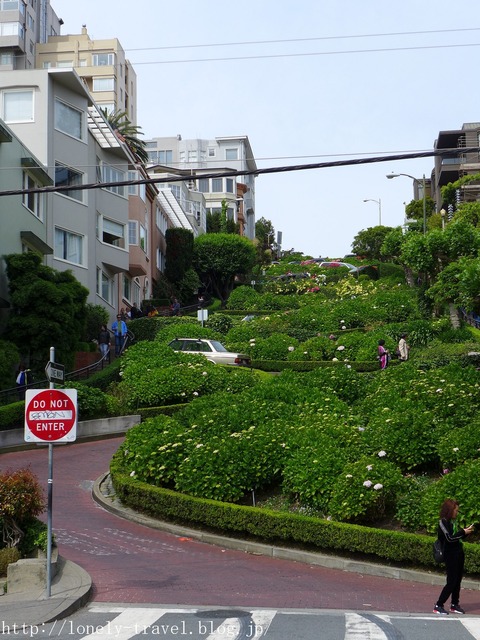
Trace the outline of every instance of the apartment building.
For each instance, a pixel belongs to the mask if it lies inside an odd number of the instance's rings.
[[[126,112],[129,121],[136,125],[137,117],[137,79],[135,71],[127,59],[125,53],[118,39],[92,40],[88,34],[87,27],[83,26],[80,34],[74,35],[51,35],[47,41],[37,44],[35,67],[44,69],[57,68],[74,68],[85,83],[94,100],[101,109],[106,109],[108,113],[117,111]]]
[[[42,206],[38,201],[38,216],[45,226],[45,241],[54,251],[46,256],[46,264],[60,271],[70,269],[76,278],[90,291],[88,302],[103,305],[113,318],[119,306],[118,275],[129,270],[128,222],[129,202],[126,187],[114,184],[127,178],[132,159],[125,145],[116,137],[99,112],[84,84],[73,69],[51,69],[0,72],[1,117],[20,140],[29,147],[34,157],[45,167],[49,177],[58,190],[49,194]],[[78,189],[78,187],[107,181],[114,185],[99,189]],[[40,172],[26,172],[33,183],[41,177]]]
[[[435,165],[432,175],[432,198],[436,201],[437,212],[444,208],[441,194],[441,188],[446,185],[466,176],[480,173],[480,155],[478,151],[464,152],[466,148],[479,147],[480,137],[480,123],[464,123],[460,129],[440,131],[434,143],[434,150],[451,149],[458,149],[458,154],[452,155],[435,157]],[[465,185],[457,192],[457,203],[480,200],[480,182],[476,181]]]
[[[212,140],[200,139],[182,139],[181,134],[173,137],[161,137],[145,140],[152,168],[155,165],[163,165],[190,177],[190,191],[202,193],[205,199],[206,213],[221,211],[223,201],[227,206],[227,216],[238,223],[242,234],[251,239],[255,238],[255,172],[257,168],[249,140],[247,136],[238,136],[218,137]],[[201,177],[212,173],[219,173],[216,177]],[[233,172],[239,172],[239,175],[232,176],[224,175]]]
[[[58,35],[63,21],[59,19],[51,7],[49,0],[0,0],[0,70],[9,70],[30,69],[35,67],[35,48],[37,43],[45,43],[48,37]]]
[[[53,254],[53,248],[48,244],[45,220],[45,208],[46,198],[45,194],[31,194],[0,196],[0,221],[2,232],[0,236],[0,255],[30,251],[34,251],[43,256]],[[0,192],[20,190],[48,186],[54,182],[42,164],[20,140],[6,124],[0,121]],[[9,290],[4,261],[0,259],[0,327],[3,328],[9,307]]]

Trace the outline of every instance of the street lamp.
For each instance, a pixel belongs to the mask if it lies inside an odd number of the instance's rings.
[[[379,198],[378,200],[372,199],[364,199],[363,202],[373,202],[377,203],[378,207],[379,217],[379,225],[380,227],[382,223],[381,214],[381,201]]]
[[[418,185],[422,184],[423,202],[423,234],[426,234],[426,185],[425,174],[423,174],[422,181],[409,174],[401,173],[395,174],[395,173],[385,175],[389,179],[395,178],[401,176],[409,177]]]
[[[442,208],[440,212],[441,216],[442,224],[442,231],[444,230],[445,226],[446,210]]]

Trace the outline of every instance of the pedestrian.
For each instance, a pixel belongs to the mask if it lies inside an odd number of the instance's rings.
[[[446,568],[446,583],[434,607],[433,612],[441,615],[448,615],[448,611],[443,607],[450,596],[451,599],[450,613],[464,614],[465,610],[460,606],[459,602],[460,590],[464,567],[464,552],[462,540],[473,532],[474,524],[464,529],[457,526],[456,521],[459,509],[458,501],[451,499],[446,499],[443,503],[440,512],[440,518],[438,526],[438,538],[444,545],[444,557]]]
[[[25,393],[28,387],[28,384],[32,382],[31,371],[25,367],[22,363],[17,370],[16,383],[18,395],[19,400],[25,400]]]
[[[397,349],[398,356],[400,361],[404,362],[408,360],[410,348],[406,341],[407,335],[406,333],[401,334]]]
[[[383,371],[388,365],[389,361],[389,352],[385,347],[385,342],[382,338],[378,343],[378,353],[377,357],[380,363],[380,367]]]
[[[103,358],[109,353],[110,345],[110,333],[107,327],[104,323],[101,327],[98,337],[98,342],[99,348]]]
[[[121,314],[118,314],[116,321],[112,325],[112,330],[114,334],[115,338],[115,355],[119,356],[123,350],[124,342],[127,332],[127,327],[125,322],[122,318]]]
[[[176,316],[180,315],[180,309],[181,307],[180,303],[177,298],[174,298],[171,307],[171,312],[173,316]]]

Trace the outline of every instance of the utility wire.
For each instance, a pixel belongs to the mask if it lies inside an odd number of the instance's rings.
[[[480,43],[464,43],[460,44],[450,44],[401,47],[370,49],[343,50],[335,51],[297,53],[283,54],[274,54],[209,58],[203,58],[193,59],[134,62],[130,63],[135,66],[142,65],[157,65],[188,63],[211,62],[231,61],[261,59],[289,58],[339,55],[386,52],[394,52],[424,50],[447,49],[456,48],[479,47]]]
[[[479,31],[480,27],[472,27],[470,28],[446,29],[383,33],[361,34],[342,35],[299,38],[282,39],[250,41],[215,43],[211,43],[184,45],[176,45],[125,49],[125,51],[153,51],[183,49],[196,48],[205,48],[267,44],[278,44],[296,42],[327,41],[332,40],[370,38],[434,34],[457,33],[475,31]]]
[[[379,163],[429,157],[449,157],[463,154],[480,152],[480,147],[463,147],[461,148],[445,149],[420,152],[362,158],[298,165],[292,165],[251,170],[236,170],[208,173],[192,173],[186,175],[111,182],[100,182],[78,185],[51,186],[25,189],[0,191],[0,197],[4,196],[21,195],[31,193],[42,193],[91,190],[102,188],[138,185],[158,184],[176,182],[186,182],[196,179],[203,179],[252,175],[256,176],[275,173],[281,173],[306,170]]]

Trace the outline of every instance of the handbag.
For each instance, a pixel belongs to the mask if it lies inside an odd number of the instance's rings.
[[[444,543],[438,539],[433,543],[433,555],[435,562],[439,563],[443,563],[445,561],[444,558]]]

